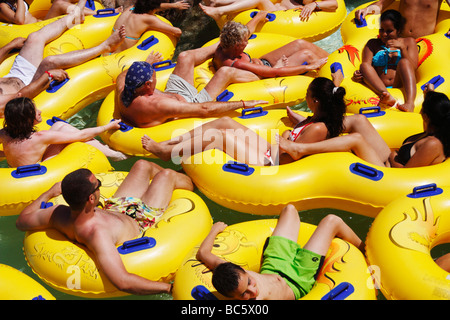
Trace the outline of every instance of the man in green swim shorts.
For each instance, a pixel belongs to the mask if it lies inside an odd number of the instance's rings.
[[[292,300],[301,298],[311,290],[315,282],[315,277],[319,270],[333,238],[338,237],[354,245],[364,252],[364,243],[342,219],[334,215],[328,215],[320,222],[313,234],[302,249],[297,243],[300,226],[300,219],[296,208],[292,205],[288,205],[282,210],[276,227],[273,232],[272,236],[268,238],[263,253],[263,259],[259,273],[243,269],[237,265],[222,259],[211,252],[216,236],[225,229],[227,225],[221,222],[215,223],[210,232],[201,245],[197,254],[197,258],[213,271],[212,283],[218,292],[227,297],[240,300],[256,299],[261,300]]]

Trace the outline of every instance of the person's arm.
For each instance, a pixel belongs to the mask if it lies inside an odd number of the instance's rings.
[[[144,22],[147,26],[147,30],[154,30],[159,31],[163,33],[172,35],[178,38],[180,37],[182,33],[181,29],[180,29],[169,24],[159,19],[157,16],[153,15],[146,15]]]
[[[324,59],[319,59],[311,63],[306,65],[290,66],[275,68],[259,64],[236,60],[232,67],[234,67],[252,72],[260,77],[269,78],[286,76],[299,75],[311,71],[319,69],[327,62],[327,58],[322,58]]]
[[[305,0],[303,1],[304,5],[300,14],[300,19],[303,21],[307,21],[312,13],[315,11],[327,11],[332,12],[337,10],[338,6],[337,0],[327,0],[319,1]]]
[[[0,48],[0,62],[3,62],[7,57],[10,52],[15,49],[21,49],[26,39],[26,38],[21,37],[17,37],[10,42],[4,46]]]
[[[120,120],[114,120],[105,125],[97,127],[87,128],[75,132],[71,131],[70,132],[60,131],[53,131],[51,130],[39,131],[35,134],[39,136],[39,137],[42,142],[46,144],[62,144],[75,142],[82,141],[80,142],[88,141],[94,138],[104,132],[110,130],[115,130],[120,129]]]
[[[215,101],[199,103],[192,103],[176,101],[172,99],[160,99],[152,108],[161,115],[165,115],[167,119],[172,118],[208,117],[218,115],[241,108],[250,108],[262,104],[267,104],[267,101],[259,100],[237,101],[233,101],[223,102]]]
[[[226,261],[213,254],[212,251],[214,243],[216,236],[224,230],[228,226],[222,222],[216,222],[212,227],[209,233],[200,246],[196,255],[197,259],[205,264],[210,270],[214,270],[218,265],[224,263]]]
[[[132,294],[139,295],[145,295],[161,293],[170,293],[172,288],[171,284],[162,282],[152,281],[127,271],[117,250],[114,240],[110,235],[96,231],[89,235],[89,238],[85,240],[89,249],[94,253],[98,266],[104,273],[115,287],[122,291]]]
[[[23,25],[25,22],[25,7],[24,0],[17,0],[17,7],[15,12],[10,8],[8,4],[4,3],[0,3],[0,19],[5,22],[18,25]]]
[[[246,25],[249,31],[250,35],[254,33],[257,27],[260,22],[264,22],[264,23],[268,21],[267,14],[269,12],[264,11],[260,10],[262,11],[257,11],[257,13]]]
[[[189,3],[183,0],[172,3],[169,2],[165,3],[161,3],[160,8],[156,11],[162,11],[172,9],[182,10],[186,10],[189,9],[190,5]]]
[[[402,58],[406,58],[410,61],[412,66],[417,66],[418,64],[418,54],[417,45],[415,39],[411,37],[407,37],[409,38],[403,38],[391,40],[388,40],[386,44],[390,48],[396,48],[400,50],[401,52],[401,56]]]
[[[386,87],[372,64],[372,60],[374,55],[374,51],[370,48],[374,46],[374,42],[378,40],[375,39],[370,39],[364,48],[362,54],[362,58],[360,68],[360,70],[364,80],[372,89],[377,95],[381,95],[384,90],[380,88]]]
[[[355,19],[360,21],[364,19],[368,14],[378,14],[385,10],[386,8],[394,2],[394,0],[380,0],[364,8],[355,11]]]
[[[21,97],[27,97],[31,99],[35,97],[43,91],[47,89],[50,84],[53,80],[60,82],[68,78],[67,72],[61,69],[53,69],[48,71],[48,73],[43,73],[40,77],[33,81],[28,85],[21,89],[17,94]]]
[[[54,184],[51,188],[42,194],[22,211],[16,221],[16,226],[19,230],[23,231],[36,230],[40,230],[51,227],[51,218],[54,212],[59,206],[54,206],[47,208],[41,209],[41,204],[42,202],[46,203],[51,199],[61,194],[61,183],[59,182]]]

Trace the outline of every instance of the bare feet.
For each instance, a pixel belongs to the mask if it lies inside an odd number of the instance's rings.
[[[105,52],[114,52],[120,45],[124,40],[126,35],[125,26],[121,25],[118,29],[113,32],[103,43],[105,50]]]
[[[217,7],[212,7],[206,6],[200,3],[199,4],[199,5],[203,12],[215,20],[221,19],[220,18],[222,14],[220,11],[221,10]]]
[[[281,55],[283,56],[277,61],[273,67],[275,68],[279,68],[288,66],[289,60],[285,55]]]
[[[276,133],[275,139],[277,143],[279,146],[280,151],[284,151],[285,152],[291,156],[293,160],[297,160],[304,156],[305,155],[302,151],[302,144],[290,141],[281,136],[277,134]]]
[[[167,161],[171,160],[171,153],[169,149],[170,148],[164,148],[163,144],[158,143],[146,135],[145,135],[141,137],[141,142],[144,149],[162,160]]]
[[[393,106],[396,104],[397,100],[388,92],[383,92],[380,97],[379,106],[382,107],[388,108]]]

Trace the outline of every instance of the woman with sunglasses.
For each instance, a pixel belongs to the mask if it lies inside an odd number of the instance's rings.
[[[36,108],[33,101],[25,97],[10,100],[6,105],[5,110],[4,128],[0,132],[0,141],[3,145],[3,149],[9,166],[14,167],[38,163],[56,155],[69,143],[80,141],[85,142],[97,148],[113,160],[122,160],[126,158],[122,153],[111,149],[93,138],[107,130],[115,130],[120,128],[119,124],[120,120],[115,120],[104,126],[98,127],[88,128],[80,130],[63,121],[59,121],[53,124],[49,130],[36,131],[35,126],[42,121],[41,111]]]

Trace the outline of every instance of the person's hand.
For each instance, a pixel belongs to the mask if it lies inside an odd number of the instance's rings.
[[[320,69],[323,65],[327,63],[328,57],[324,58],[318,59],[314,61],[309,65],[312,69],[310,70],[316,70]]]
[[[175,9],[182,10],[184,10],[189,9],[190,5],[189,3],[184,1],[184,0],[180,1],[178,1],[173,4]]]
[[[388,48],[394,48],[403,49],[404,47],[404,42],[402,40],[398,39],[391,39],[387,41],[386,44]]]
[[[434,84],[430,83],[426,83],[425,86],[424,91],[423,89],[423,94],[425,95],[429,92],[434,91]]]
[[[53,70],[49,70],[49,72],[52,76],[53,80],[57,82],[61,82],[69,78],[68,74],[65,70],[61,69],[51,69]]]
[[[26,38],[20,37],[16,37],[18,38],[14,38],[10,43],[12,49],[21,49],[23,46],[25,42]]]
[[[309,18],[312,13],[316,8],[317,7],[315,2],[312,2],[303,6],[301,12],[299,16],[301,21],[308,21]]]
[[[161,62],[163,60],[163,56],[162,55],[160,52],[156,52],[152,51],[148,56],[146,60],[149,64],[158,63],[156,62]]]
[[[338,87],[339,87],[342,82],[344,78],[343,74],[341,69],[339,69],[337,70],[331,74],[332,80],[335,86]]]
[[[250,108],[252,108],[258,105],[263,104],[268,104],[268,101],[262,100],[250,100],[243,102],[244,106],[243,106],[245,109]]]
[[[115,130],[120,129],[120,125],[121,119],[116,119],[112,121],[111,122],[104,126],[106,130]]]
[[[213,233],[218,234],[224,231],[224,230],[228,225],[223,222],[217,222],[215,223],[214,223],[211,229],[211,232],[215,232]]]
[[[352,79],[354,82],[363,83],[364,79],[363,75],[359,69],[357,70],[353,73]]]
[[[61,182],[56,182],[49,190],[50,198],[53,198],[58,196],[61,195],[62,191],[61,190]]]
[[[259,10],[261,11],[257,11],[257,12],[253,18],[254,20],[261,21],[267,22],[269,20],[267,16],[268,12],[263,10]]]
[[[364,20],[365,17],[369,14],[375,14],[380,13],[380,10],[378,6],[374,5],[370,5],[366,7],[355,11],[355,20],[360,21]]]

